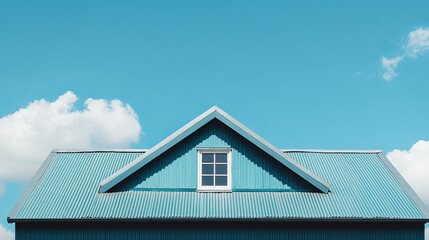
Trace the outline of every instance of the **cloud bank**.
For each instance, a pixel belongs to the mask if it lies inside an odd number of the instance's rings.
[[[412,58],[416,58],[424,53],[429,50],[429,28],[418,28],[418,29],[409,33],[407,45],[404,48],[406,55]]]
[[[398,150],[396,149],[391,152],[387,153],[387,157],[406,180],[423,201],[425,205],[429,207],[429,188],[426,186],[429,186],[429,179],[427,176],[429,173],[429,141],[420,140],[413,145],[409,150]],[[426,224],[425,233],[425,240],[429,240],[429,224]]]
[[[5,192],[5,182],[12,181],[26,181],[34,174],[52,149],[73,148],[89,149],[94,148],[127,148],[130,144],[138,142],[141,130],[137,115],[129,104],[123,104],[120,100],[86,99],[83,110],[75,110],[75,104],[78,98],[74,93],[69,91],[62,95],[52,103],[43,99],[33,101],[25,107],[7,116],[0,118],[0,167],[0,194]]]
[[[14,240],[15,238],[14,233],[11,231],[7,229],[1,224],[0,225],[0,239],[5,240]]]
[[[429,141],[420,140],[413,145],[409,150],[394,150],[388,153],[387,157],[416,192],[422,199],[427,206],[429,206],[429,178],[427,177],[429,173]]]
[[[401,61],[407,58],[415,59],[420,56],[424,54],[425,52],[429,51],[429,28],[418,28],[408,34],[407,42],[403,49],[403,53],[398,56],[390,58],[383,56],[381,60],[381,64],[384,72],[382,76],[386,81],[389,81],[398,75],[396,69]]]

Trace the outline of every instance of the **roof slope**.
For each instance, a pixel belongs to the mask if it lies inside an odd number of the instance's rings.
[[[298,151],[288,152],[297,162],[331,183],[331,191],[327,193],[303,192],[249,192],[211,193],[160,191],[132,191],[99,193],[99,182],[122,168],[144,153],[143,151],[98,151],[78,152],[54,151],[33,180],[27,192],[8,217],[9,222],[36,220],[98,220],[109,219],[168,220],[215,219],[282,220],[302,219],[325,220],[348,219],[405,220],[427,221],[429,214],[421,202],[380,152],[337,152]]]
[[[214,119],[217,119],[268,154],[301,177],[322,192],[327,193],[329,190],[329,183],[324,180],[298,163],[293,159],[275,147],[219,108],[215,106],[210,109],[199,116],[149,150],[144,154],[139,157],[116,172],[102,180],[100,186],[100,192],[104,193],[108,191],[119,183],[166,151],[185,138],[196,131],[209,122]]]

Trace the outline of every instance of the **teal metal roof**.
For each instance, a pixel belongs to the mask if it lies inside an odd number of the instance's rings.
[[[304,219],[323,220],[342,219],[411,220],[425,221],[429,215],[423,204],[387,160],[380,152],[300,151],[291,151],[284,153],[303,166],[327,181],[331,184],[331,191],[327,193],[313,192],[243,192],[221,193],[202,193],[186,191],[130,191],[99,193],[99,185],[101,181],[141,156],[145,151],[53,151],[30,184],[29,188],[8,217],[8,221],[13,222],[24,220],[101,220],[106,219],[163,220],[180,219],[184,220],[201,219],[214,220],[218,219],[245,220],[289,220]]]
[[[322,192],[327,193],[330,189],[329,183],[301,165],[268,142],[218,107],[214,106],[199,116],[194,119],[174,133],[149,150],[144,154],[109,176],[102,180],[100,184],[100,192],[106,192],[137,171],[166,151],[214,119],[218,120],[230,128],[262,150],[304,179]]]

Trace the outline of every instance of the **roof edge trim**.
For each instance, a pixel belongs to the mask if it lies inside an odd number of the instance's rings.
[[[148,149],[55,149],[51,151],[55,153],[83,153],[102,152],[132,152],[130,153],[139,152],[143,152],[143,153],[148,151]]]
[[[143,222],[153,222],[160,221],[158,222],[173,221],[187,221],[192,222],[197,221],[218,222],[216,221],[231,222],[251,221],[258,222],[292,222],[290,221],[299,222],[366,222],[413,222],[413,223],[417,222],[426,223],[428,219],[412,218],[359,218],[345,217],[343,218],[339,217],[317,218],[296,218],[290,217],[292,218],[133,218],[135,219],[129,218],[77,218],[73,219],[67,218],[45,219],[24,219],[20,218],[8,219],[8,223],[27,222],[113,222],[136,222],[134,221]]]
[[[282,149],[280,150],[286,153],[291,152],[300,152],[307,153],[305,152],[314,153],[361,153],[366,154],[370,153],[378,154],[382,153],[382,150],[341,150],[317,149]]]

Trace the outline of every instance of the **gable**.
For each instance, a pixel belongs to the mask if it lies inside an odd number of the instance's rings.
[[[281,151],[259,136],[219,108],[213,107],[193,120],[171,135],[156,145],[143,155],[102,181],[100,184],[100,192],[103,193],[108,191],[120,183],[134,173],[143,167],[187,137],[214,119],[219,120],[231,129],[285,166],[309,183],[321,192],[327,193],[329,190],[329,183],[328,183],[298,163],[286,154]]]
[[[293,192],[297,191],[306,192],[310,191],[317,192],[318,190],[295,173],[283,165],[249,141],[232,130],[217,119],[213,119],[205,125],[156,158],[144,167],[140,169],[112,189],[111,192],[122,191],[170,190],[179,191],[196,191],[197,187],[197,153],[199,148],[230,148],[232,156],[232,191],[288,191]]]

